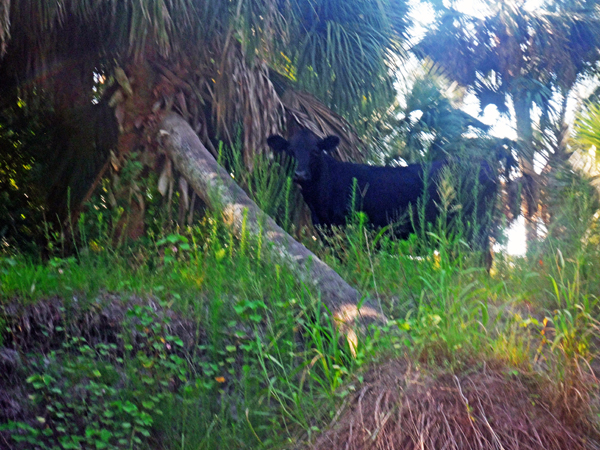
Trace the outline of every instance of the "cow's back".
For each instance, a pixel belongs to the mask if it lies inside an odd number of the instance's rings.
[[[432,220],[435,213],[435,203],[439,200],[436,187],[438,171],[444,165],[438,162],[431,165],[427,179],[424,182],[423,165],[412,165],[405,167],[382,167],[339,162],[327,157],[323,166],[323,172],[317,184],[318,188],[312,192],[312,199],[305,198],[309,204],[319,203],[317,207],[320,223],[328,225],[342,225],[352,210],[365,212],[373,225],[381,227],[398,221],[397,233],[407,236],[412,230],[408,211],[410,207],[415,208],[420,199],[427,197],[427,220]],[[428,186],[427,196],[423,196],[425,184]],[[354,197],[355,205],[350,204]]]

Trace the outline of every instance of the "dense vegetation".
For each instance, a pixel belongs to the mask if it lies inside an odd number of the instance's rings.
[[[549,1],[532,11],[513,1],[490,2],[483,18],[460,12],[440,1],[412,6],[431,15],[420,42],[412,35],[409,3],[401,0],[330,1],[70,0],[0,0],[0,449],[162,448],[167,449],[265,448],[600,449],[600,408],[598,387],[600,242],[596,152],[600,139],[597,81],[600,52],[600,8],[596,1]],[[498,176],[502,194],[486,218],[494,222],[494,238],[502,244],[507,226],[520,214],[527,220],[527,254],[517,257],[498,250],[490,273],[467,243],[477,225],[459,213],[472,192],[464,192],[466,164],[455,164],[439,183],[441,220],[428,226],[411,216],[418,232],[405,242],[370,226],[364,214],[354,213],[348,227],[321,232],[312,228],[286,161],[270,157],[264,141],[269,134],[289,132],[300,126],[341,137],[338,159],[393,165],[441,159],[487,161]],[[176,166],[176,154],[163,149],[161,122],[173,110],[182,116],[204,146],[258,206],[361,294],[360,304],[381,309],[386,320],[343,320],[324,298],[324,290],[279,256],[264,216],[252,224],[247,208],[235,218],[222,213],[217,192],[199,192],[187,167]],[[497,137],[497,129],[465,111],[469,98],[482,110],[492,104],[515,128],[515,138]]]
[[[354,224],[329,236],[326,247],[307,236],[307,244],[364,294],[380,304],[390,322],[373,326],[353,352],[319,301],[318,291],[297,281],[293,275],[261,254],[261,238],[236,238],[218,214],[207,214],[198,224],[115,247],[107,210],[93,208],[79,219],[80,238],[71,243],[74,256],[60,257],[66,242],[51,241],[52,256],[45,264],[20,253],[5,252],[1,260],[2,312],[2,437],[10,448],[222,448],[283,448],[323,440],[321,433],[339,422],[343,431],[345,409],[367,388],[395,392],[396,387],[372,381],[375,374],[398,369],[427,380],[454,374],[469,386],[473,373],[482,378],[474,391],[481,396],[515,397],[499,407],[548,417],[525,428],[520,445],[536,445],[535,434],[552,448],[583,446],[583,439],[595,436],[596,387],[593,374],[599,307],[595,292],[599,284],[597,235],[574,220],[561,223],[570,239],[549,237],[525,259],[498,254],[491,276],[483,270],[460,236],[441,225],[406,242],[369,230],[360,215]],[[567,193],[568,217],[590,211],[591,198],[578,187]],[[504,443],[512,426],[499,415],[494,428]],[[433,446],[450,437],[420,430]],[[540,411],[522,410],[523,395]],[[498,379],[508,381],[500,387],[485,384]],[[424,412],[426,419],[435,420],[432,411]]]

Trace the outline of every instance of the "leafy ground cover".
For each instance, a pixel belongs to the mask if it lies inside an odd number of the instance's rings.
[[[390,322],[371,328],[353,355],[318,301],[318,293],[260,254],[260,238],[236,240],[214,216],[197,227],[155,238],[152,243],[113,250],[99,237],[79,246],[75,256],[39,263],[17,254],[0,259],[1,307],[0,440],[5,448],[303,448],[412,448],[419,441],[427,448],[493,448],[501,444],[504,448],[594,448],[598,446],[597,383],[594,374],[598,324],[598,255],[594,246],[581,246],[569,256],[550,244],[525,260],[498,255],[491,275],[487,274],[462,241],[431,233],[428,246],[416,238],[403,243],[369,231],[359,224],[330,236],[328,245],[314,249],[346,279],[384,308]]]
[[[405,242],[370,229],[359,213],[345,230],[334,230],[318,240],[305,233],[304,243],[382,310],[389,320],[371,327],[352,350],[319,300],[318,287],[305,285],[263,252],[266,236],[235,236],[220,217],[208,214],[193,227],[171,228],[169,215],[154,203],[146,236],[133,244],[117,238],[114,230],[125,212],[119,209],[112,221],[101,201],[79,220],[76,239],[65,239],[62,233],[48,230],[48,258],[44,261],[5,248],[0,255],[0,447],[9,449],[128,448],[178,449],[257,448],[418,448],[529,449],[600,448],[597,365],[600,273],[597,228],[593,226],[594,207],[576,188],[557,209],[564,213],[543,242],[531,249],[525,259],[497,253],[492,271],[488,274],[461,234],[438,223]],[[254,168],[259,177],[245,179],[234,159],[231,170],[264,209],[287,219],[293,202],[291,184],[271,179],[273,171],[258,161]],[[283,218],[282,225],[289,229],[291,221]]]

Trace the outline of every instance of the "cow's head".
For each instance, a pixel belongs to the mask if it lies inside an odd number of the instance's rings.
[[[314,164],[324,152],[332,150],[339,144],[340,140],[337,136],[329,136],[323,139],[318,138],[314,133],[306,129],[301,129],[294,134],[289,141],[278,135],[273,135],[267,139],[268,145],[272,148],[275,153],[279,153],[284,152],[296,160],[296,166],[294,180],[298,182],[307,182],[312,179]]]

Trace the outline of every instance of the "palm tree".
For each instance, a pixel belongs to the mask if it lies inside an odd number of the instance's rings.
[[[266,137],[294,124],[310,127],[322,134],[334,130],[350,138],[342,142],[342,151],[350,155],[358,139],[351,131],[351,123],[393,101],[393,69],[402,56],[402,44],[407,26],[407,3],[402,0],[367,0],[359,2],[315,0],[0,0],[0,113],[7,105],[24,104],[55,112],[58,124],[54,156],[58,178],[50,186],[63,202],[68,185],[76,204],[87,197],[105,171],[119,172],[129,154],[137,153],[146,166],[169,176],[174,166],[187,181],[179,186],[192,186],[206,202],[229,211],[236,230],[245,216],[241,204],[249,211],[249,217],[259,217],[259,211],[231,182],[229,175],[213,163],[216,141],[233,142],[236,128],[241,125],[245,164],[251,166],[253,153],[264,150]],[[298,270],[304,279],[320,282],[324,299],[334,314],[351,315],[344,303],[355,309],[360,295],[321,262],[298,266],[297,262],[316,257],[294,241],[268,219],[264,230],[277,245],[268,248]],[[134,237],[142,232],[144,201],[135,183],[128,184],[124,196],[130,199],[133,218],[126,231]],[[111,136],[115,130],[115,141],[104,139]]]
[[[495,145],[501,145],[500,140],[489,137],[488,132],[490,127],[459,108],[463,103],[465,90],[444,75],[436,65],[425,64],[416,74],[411,86],[402,97],[402,106],[396,111],[397,119],[390,124],[389,137],[391,142],[387,145],[393,148],[388,157],[387,163],[400,159],[408,163],[419,162],[423,160],[439,160],[469,152],[487,156],[483,150]]]
[[[265,149],[265,137],[282,129],[290,117],[321,132],[337,131],[350,136],[342,145],[343,152],[356,157],[357,139],[352,139],[351,126],[343,117],[355,122],[393,101],[392,70],[402,52],[401,46],[406,28],[407,3],[399,0],[352,2],[316,0],[306,1],[291,0],[215,1],[185,0],[106,1],[92,0],[49,1],[44,0],[1,0],[0,6],[0,47],[4,55],[0,65],[0,94],[5,103],[17,95],[45,92],[48,102],[65,121],[77,107],[88,108],[94,95],[94,76],[101,75],[116,79],[121,93],[112,99],[121,132],[117,155],[125,155],[136,147],[139,124],[152,116],[156,102],[177,107],[200,133],[203,141],[213,153],[216,140],[232,141],[235,128],[242,124],[245,162],[250,167],[253,153]]]
[[[595,146],[596,152],[600,152],[600,104],[596,98],[584,106],[578,114],[575,126],[576,136],[577,143],[583,148],[589,148]]]
[[[538,215],[541,181],[534,168],[535,155],[549,154],[548,160],[552,165],[565,160],[568,129],[565,119],[567,97],[572,88],[588,70],[594,68],[600,57],[600,22],[596,2],[551,2],[545,5],[545,9],[533,12],[523,9],[523,2],[504,1],[490,4],[491,14],[482,19],[463,14],[451,9],[442,9],[434,28],[414,50],[422,58],[430,58],[444,68],[447,74],[471,89],[479,97],[481,109],[490,104],[496,105],[499,111],[508,114],[512,104],[520,154],[520,163],[524,185],[528,240],[536,239],[536,223]],[[541,112],[539,123],[534,120],[534,104]],[[544,134],[551,139],[543,140]]]

